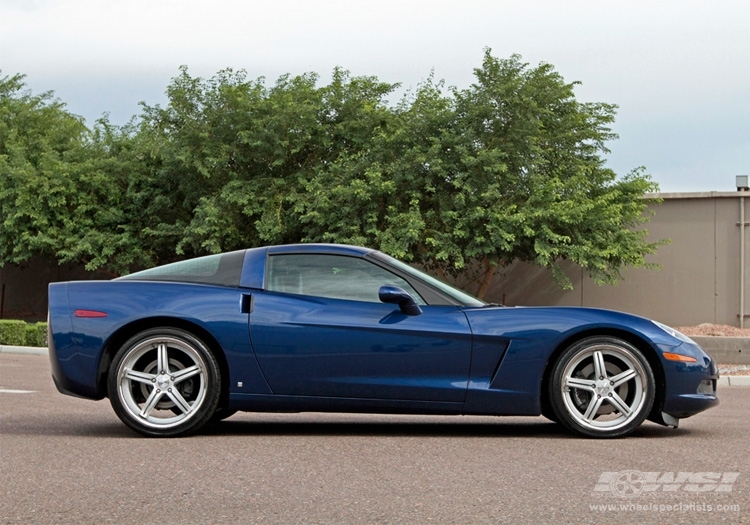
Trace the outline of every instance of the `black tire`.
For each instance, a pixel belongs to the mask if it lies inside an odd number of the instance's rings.
[[[163,327],[146,330],[129,339],[116,354],[110,367],[108,378],[108,393],[112,407],[120,419],[133,430],[147,436],[166,437],[184,436],[195,432],[208,422],[214,414],[219,401],[221,389],[221,377],[216,359],[205,344],[189,332],[180,329]]]
[[[597,336],[581,340],[569,347],[561,354],[552,371],[549,398],[550,405],[559,422],[571,431],[588,437],[607,438],[623,437],[633,432],[646,419],[652,408],[655,397],[655,382],[653,372],[647,360],[633,345],[617,337]]]

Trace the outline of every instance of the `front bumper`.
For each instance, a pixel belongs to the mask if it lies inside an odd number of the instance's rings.
[[[661,348],[664,352],[676,353],[695,358],[696,362],[679,362],[667,360],[662,356],[665,379],[665,393],[662,411],[672,417],[680,419],[692,416],[719,404],[719,400],[717,396],[717,384],[719,377],[716,365],[710,356],[696,343],[684,342],[677,347]]]

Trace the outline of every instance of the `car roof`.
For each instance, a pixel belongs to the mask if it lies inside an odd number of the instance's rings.
[[[337,255],[348,255],[361,257],[376,250],[357,246],[338,244],[316,243],[308,243],[306,244],[298,244],[280,245],[268,247],[267,253],[270,255],[278,254],[311,253],[319,253]]]

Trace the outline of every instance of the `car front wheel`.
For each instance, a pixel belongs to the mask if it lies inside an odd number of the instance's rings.
[[[188,332],[172,328],[157,328],[144,331],[127,341],[114,357],[108,377],[108,394],[114,411],[125,424],[139,433],[150,436],[178,436],[193,433],[211,419],[218,404],[220,393],[220,373],[216,360],[204,343]]]
[[[643,422],[653,406],[655,395],[655,382],[653,372],[648,362],[636,348],[624,340],[614,337],[590,337],[577,342],[563,352],[553,368],[549,402],[560,423],[576,433],[592,437],[621,437],[629,434]]]

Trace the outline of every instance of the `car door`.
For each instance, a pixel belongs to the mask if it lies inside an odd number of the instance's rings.
[[[465,314],[455,306],[431,306],[426,304],[404,279],[360,257],[324,254],[280,254],[269,256],[267,267],[267,290],[253,294],[253,307],[249,317],[251,342],[262,370],[274,394],[285,395],[462,402],[466,394],[471,355],[471,333]],[[384,304],[378,300],[378,289],[384,285],[394,285],[405,289],[421,304],[421,315],[405,315],[395,304]]]

